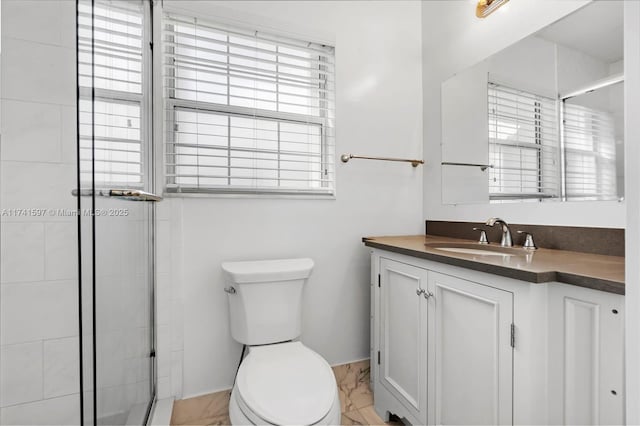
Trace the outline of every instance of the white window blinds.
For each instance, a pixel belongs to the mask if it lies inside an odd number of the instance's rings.
[[[332,194],[334,190],[334,55],[332,47],[264,34],[259,32],[209,23],[196,18],[166,14],[163,23],[164,79],[166,135],[166,184],[168,192],[258,192]]]
[[[80,89],[79,114],[80,122],[80,163],[81,179],[86,182],[94,180],[96,187],[118,186],[127,187],[143,187],[143,140],[145,136],[144,127],[143,106],[144,85],[143,76],[145,67],[144,63],[143,42],[145,36],[143,6],[142,1],[95,1],[93,5],[90,1],[83,0],[78,3],[78,82]]]
[[[556,102],[552,99],[499,85],[490,82],[488,89],[489,133],[489,162],[493,167],[489,169],[489,191],[491,200],[527,199],[555,198],[560,196],[560,162]]]
[[[617,200],[616,153],[614,119],[608,112],[565,102],[563,108],[563,118],[566,164],[565,181],[566,195],[568,199],[596,200]]]

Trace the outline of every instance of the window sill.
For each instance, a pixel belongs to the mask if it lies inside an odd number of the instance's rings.
[[[324,194],[302,193],[298,194],[286,193],[271,193],[267,192],[261,193],[236,193],[214,192],[170,192],[165,190],[162,197],[167,198],[204,198],[233,199],[277,199],[300,200],[336,200],[337,198],[335,192],[332,194]]]

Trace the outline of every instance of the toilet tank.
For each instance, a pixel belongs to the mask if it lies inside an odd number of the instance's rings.
[[[229,303],[231,335],[236,341],[248,345],[257,345],[275,343],[294,339],[301,335],[301,307],[303,287],[312,270],[314,263],[310,258],[290,259],[232,262],[226,262],[221,265],[224,272]]]

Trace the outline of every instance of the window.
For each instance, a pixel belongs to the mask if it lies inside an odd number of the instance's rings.
[[[166,143],[166,188],[168,192],[222,192],[239,193],[256,192],[332,194],[334,190],[334,55],[332,47],[204,22],[199,19],[166,14],[163,22]]]
[[[143,42],[145,37],[142,1],[114,2],[97,0],[93,7],[87,0],[78,3],[78,35],[79,39],[78,62],[78,84],[80,88],[80,166],[82,182],[94,181],[96,187],[143,187],[144,163],[143,140],[146,134],[143,102],[145,91]]]
[[[556,100],[499,85],[490,82],[488,89],[489,133],[489,162],[493,167],[489,169],[489,191],[491,200],[529,199],[556,198],[560,196],[560,170],[559,145],[557,131]]]
[[[566,195],[568,199],[597,200],[617,200],[616,151],[614,120],[610,113],[592,108],[574,104],[564,101],[563,107],[564,145],[566,160],[566,170],[565,175]]]

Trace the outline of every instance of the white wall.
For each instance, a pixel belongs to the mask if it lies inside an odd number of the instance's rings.
[[[59,215],[48,208],[75,210],[76,202],[70,191],[76,186],[75,87],[75,4],[74,0],[47,1],[2,0],[1,108],[0,195],[1,218],[0,343],[0,424],[79,424],[77,252],[76,217]],[[42,215],[35,213],[24,216],[12,216],[12,209],[25,209],[44,208]]]
[[[162,209],[170,212],[165,235],[170,235],[173,253],[158,255],[171,257],[171,274],[181,287],[175,300],[182,300],[184,310],[171,316],[184,316],[184,397],[231,387],[242,347],[230,338],[227,301],[220,267],[221,261],[309,256],[316,265],[304,295],[302,340],[334,365],[369,357],[369,251],[361,244],[361,237],[369,235],[413,234],[423,232],[422,199],[422,168],[412,168],[407,164],[355,160],[343,165],[337,158],[337,194],[336,199],[174,198]],[[349,1],[170,2],[165,0],[164,6],[196,10],[278,32],[336,44],[336,136],[337,156],[343,153],[422,158],[422,116],[420,3],[392,1],[371,2]],[[180,343],[180,336],[170,338]]]
[[[455,73],[468,67],[516,42],[588,3],[586,0],[555,0],[511,2],[484,20],[475,18],[473,0],[459,1],[424,1],[422,11],[423,44],[422,48],[424,61],[423,74],[424,153],[427,164],[424,170],[424,218],[432,220],[482,221],[492,216],[499,216],[510,222],[544,224],[584,226],[625,227],[625,203],[609,202],[527,203],[499,204],[443,205],[441,193],[440,142],[441,141],[440,84]]]
[[[625,61],[624,65],[625,77],[625,136],[626,140],[625,151],[625,172],[628,219],[626,230],[626,258],[634,260],[626,262],[625,277],[626,283],[625,306],[626,314],[625,318],[626,402],[626,425],[640,424],[640,286],[640,263],[636,261],[640,256],[640,219],[638,215],[640,208],[640,152],[640,127],[637,122],[637,118],[640,114],[640,2],[626,1],[624,10],[625,32]]]

